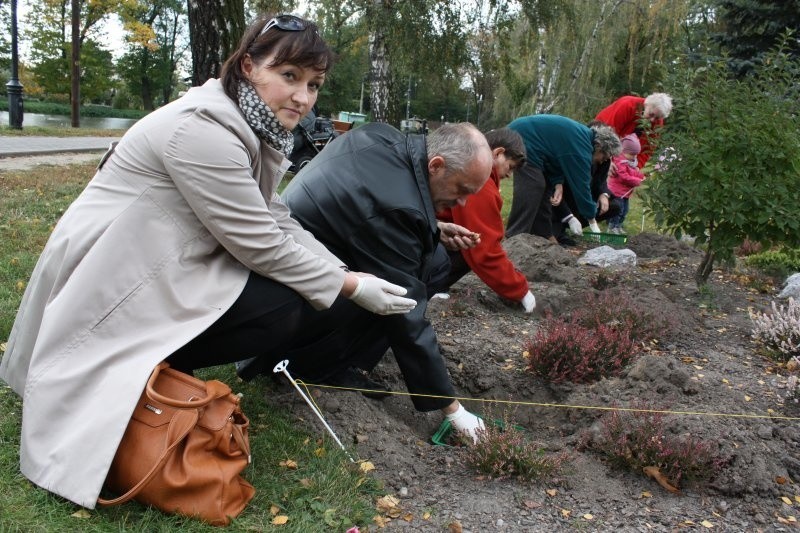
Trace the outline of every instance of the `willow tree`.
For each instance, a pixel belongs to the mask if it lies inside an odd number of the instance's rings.
[[[510,30],[496,35],[499,53],[498,60],[502,66],[502,85],[498,92],[495,120],[502,121],[524,114],[553,112],[588,120],[612,98],[624,93],[642,93],[654,90],[665,74],[664,64],[674,55],[682,24],[686,19],[691,0],[572,0],[556,2],[530,2]]]

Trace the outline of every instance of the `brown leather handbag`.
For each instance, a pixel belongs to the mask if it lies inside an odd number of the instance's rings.
[[[205,382],[170,368],[164,361],[155,368],[136,406],[106,478],[106,488],[122,496],[112,499],[97,499],[100,505],[116,505],[133,499],[167,512],[195,517],[215,525],[226,525],[244,509],[255,493],[255,488],[239,475],[251,460],[248,433],[249,421],[240,409],[238,397],[222,382],[215,380]]]

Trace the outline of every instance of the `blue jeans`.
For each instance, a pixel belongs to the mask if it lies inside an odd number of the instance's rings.
[[[609,218],[608,223],[609,228],[617,227],[621,228],[624,222],[626,216],[629,211],[629,198],[619,198],[620,202],[620,210],[618,214],[614,216]]]

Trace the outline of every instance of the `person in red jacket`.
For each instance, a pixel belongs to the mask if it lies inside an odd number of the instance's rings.
[[[485,134],[493,154],[493,166],[490,178],[479,192],[469,198],[465,205],[458,205],[438,213],[437,217],[441,222],[454,223],[467,228],[479,236],[475,246],[448,251],[451,265],[445,284],[447,289],[471,270],[498,295],[509,300],[520,302],[525,312],[531,313],[535,307],[535,298],[524,275],[516,269],[506,253],[501,243],[504,236],[504,227],[501,212],[503,201],[500,192],[500,180],[509,176],[513,170],[521,166],[527,157],[523,139],[518,133],[508,128],[501,128]]]
[[[653,93],[645,98],[634,96],[624,96],[618,99],[598,113],[595,119],[613,127],[620,139],[634,132],[639,139],[641,150],[637,157],[638,163],[638,168],[642,169],[652,154],[659,129],[664,125],[664,121],[672,111],[672,98],[666,93]]]

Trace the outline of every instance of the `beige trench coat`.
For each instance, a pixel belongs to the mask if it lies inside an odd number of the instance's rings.
[[[29,480],[82,506],[93,508],[116,450],[136,402],[153,367],[216,321],[237,299],[251,270],[293,288],[316,308],[328,308],[339,294],[345,275],[340,261],[297,224],[274,192],[289,163],[283,155],[262,143],[245,121],[237,106],[225,95],[218,80],[211,81],[142,119],[125,134],[115,151],[58,223],[38,262],[25,293],[0,366],[0,377],[23,397],[21,448],[21,471]]]

